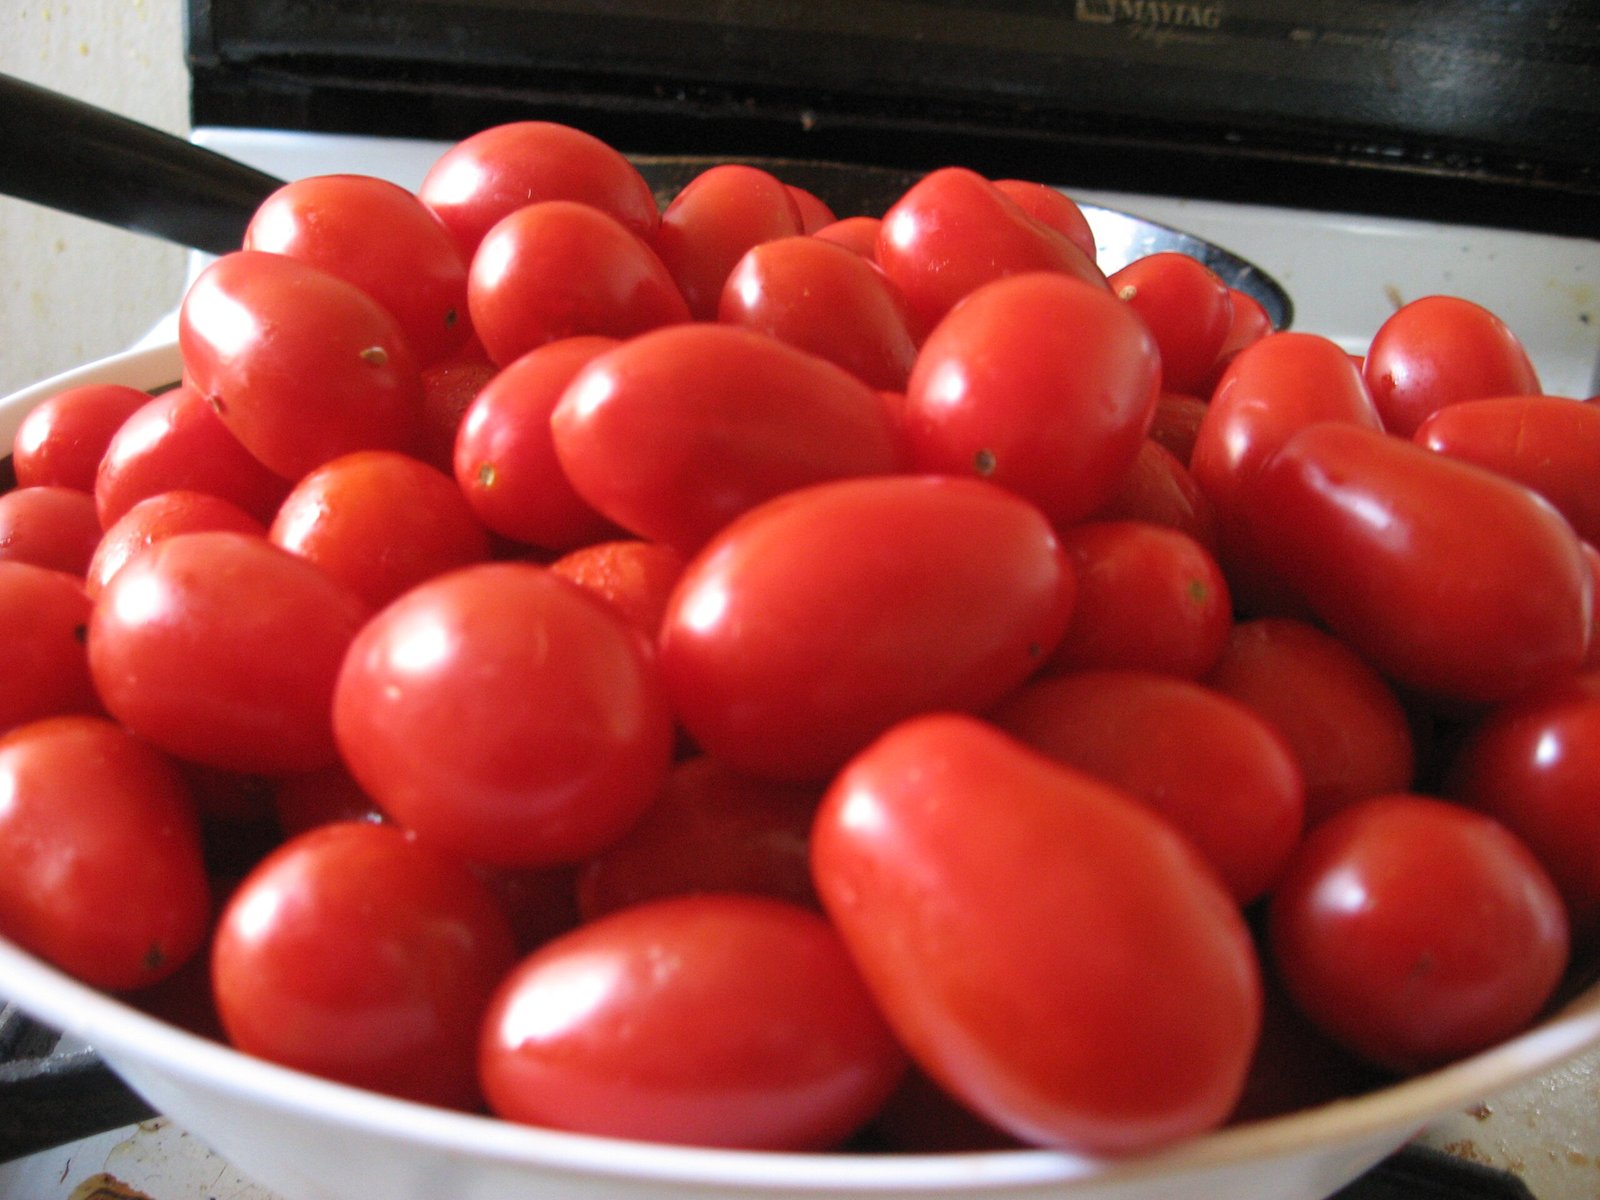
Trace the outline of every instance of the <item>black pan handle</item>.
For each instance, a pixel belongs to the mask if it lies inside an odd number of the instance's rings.
[[[238,248],[253,211],[283,181],[176,136],[41,87],[0,74],[0,193],[211,253],[224,253]]]

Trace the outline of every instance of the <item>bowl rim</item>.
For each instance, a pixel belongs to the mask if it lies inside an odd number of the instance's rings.
[[[1198,1135],[1148,1154],[1110,1159],[1035,1148],[944,1153],[770,1152],[657,1144],[520,1125],[487,1115],[451,1111],[368,1091],[267,1062],[159,1019],[78,981],[0,936],[0,997],[53,1028],[80,1038],[103,1055],[116,1073],[149,1065],[175,1081],[192,1080],[214,1090],[380,1136],[399,1138],[455,1155],[471,1154],[512,1166],[564,1170],[611,1178],[741,1189],[868,1193],[903,1188],[972,1193],[1027,1185],[1123,1182],[1156,1175],[1298,1156],[1309,1151],[1390,1137],[1396,1148],[1437,1118],[1553,1069],[1600,1043],[1600,982],[1593,981],[1524,1032],[1463,1060],[1358,1095]],[[175,339],[165,339],[63,372],[0,399],[0,435],[7,447],[25,413],[56,391],[91,383],[121,383],[154,390],[179,380],[180,359]]]

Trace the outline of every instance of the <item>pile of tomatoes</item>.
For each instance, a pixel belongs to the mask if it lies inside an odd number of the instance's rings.
[[[1056,189],[949,168],[926,175],[880,217],[836,217],[820,199],[749,165],[712,166],[662,208],[628,159],[580,130],[530,120],[483,131],[445,152],[416,192],[360,175],[303,179],[264,202],[241,245],[198,275],[179,313],[183,382],[156,395],[110,384],[63,391],[29,413],[14,443],[15,484],[0,504],[0,933],[78,978],[279,1063],[401,1097],[569,1130],[724,1147],[929,1149],[1026,1143],[1125,1154],[1447,1062],[1512,1036],[1547,1011],[1600,928],[1600,679],[1593,674],[1600,406],[1545,395],[1516,335],[1477,303],[1436,295],[1403,305],[1356,358],[1318,333],[1273,331],[1260,307],[1189,257],[1157,253],[1106,276],[1081,211]]]

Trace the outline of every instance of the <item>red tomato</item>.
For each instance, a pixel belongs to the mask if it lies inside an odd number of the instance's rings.
[[[1497,822],[1458,805],[1407,793],[1368,798],[1310,832],[1269,903],[1269,940],[1280,976],[1293,1000],[1327,1033],[1370,1060],[1396,1071],[1424,1070],[1485,1048],[1521,1031],[1540,1012],[1560,980],[1568,958],[1568,929],[1560,897],[1529,849]]]
[[[1178,252],[1159,252],[1145,255],[1113,273],[1108,280],[1113,292],[1136,311],[1148,326],[1161,352],[1163,387],[1170,391],[1197,395],[1207,391],[1206,385],[1232,326],[1231,289],[1215,272],[1193,257]]]
[[[899,724],[852,761],[831,785],[818,816],[811,849],[818,892],[890,1023],[914,1060],[966,1106],[1022,1140],[1094,1154],[1130,1154],[1220,1125],[1240,1095],[1260,1024],[1261,986],[1254,948],[1238,908],[1190,843],[1168,822],[1115,788],[1047,758],[974,718],[940,714]]]
[[[1349,424],[1325,423],[1300,430],[1262,467],[1249,489],[1248,531],[1270,566],[1327,624],[1384,673],[1426,695],[1466,704],[1502,700],[1572,672],[1585,659],[1592,623],[1594,582],[1576,535],[1554,509],[1532,492],[1481,468],[1436,455],[1403,439]]]
[[[996,701],[1038,667],[1059,640],[1070,614],[1076,584],[1065,554],[1041,513],[1013,494],[978,480],[902,476],[817,485],[767,503],[727,528],[691,561],[670,602],[660,640],[662,666],[680,721],[703,750],[731,766],[759,776],[800,780],[825,778],[872,739],[903,717],[931,709],[979,710]]]
[[[485,1022],[480,1059],[484,1090],[494,1113],[511,1120],[608,1136],[743,1149],[808,1150],[834,1147],[868,1120],[897,1082],[905,1062],[834,931],[813,912],[766,897],[726,894],[668,898],[640,904],[579,928],[533,952],[502,985]]]
[[[102,531],[93,495],[77,488],[57,485],[36,485],[0,493],[0,562],[24,562],[81,577],[85,575]]]
[[[265,537],[268,529],[261,522],[228,500],[196,491],[176,490],[155,494],[134,504],[107,529],[97,545],[86,574],[85,583],[90,597],[97,597],[113,577],[133,556],[157,542],[180,533],[222,530]]]
[[[1522,483],[1542,495],[1566,517],[1580,537],[1591,542],[1600,541],[1600,490],[1593,485],[1600,476],[1600,407],[1551,396],[1507,396],[1456,402],[1434,413],[1418,426],[1413,440],[1431,450],[1481,466]]]
[[[981,285],[1011,275],[1043,271],[1056,272],[1105,290],[1106,280],[1090,254],[1058,230],[1037,220],[988,180],[965,168],[949,167],[932,172],[910,187],[884,215],[875,258],[907,301],[916,323],[929,330],[958,302]]]
[[[1237,355],[1222,376],[1198,427],[1188,466],[1195,480],[1212,504],[1217,519],[1217,553],[1240,607],[1252,613],[1297,611],[1298,605],[1263,565],[1259,549],[1250,542],[1244,517],[1245,491],[1263,465],[1296,430],[1320,421],[1342,421],[1377,430],[1381,423],[1358,371],[1339,345],[1317,334],[1281,332],[1262,338]]]
[[[841,245],[871,261],[875,261],[876,247],[881,228],[881,217],[859,216],[841,219],[816,231],[812,236]]]
[[[487,889],[466,867],[430,850],[395,828],[365,822],[340,822],[312,830],[281,845],[244,879],[221,914],[212,953],[212,976],[218,1013],[231,1043],[247,1053],[323,1077],[414,1100],[468,1110],[480,1104],[475,1065],[477,1030],[493,989],[514,963],[514,947],[505,916]]]
[[[843,367],[869,386],[881,390],[903,390],[917,352],[903,303],[881,271],[860,255],[824,239],[798,236],[771,240],[754,247],[739,260],[727,278],[716,313],[718,321],[764,333]]]
[[[1066,671],[1095,667],[1137,668],[1196,679],[1210,671],[1225,649],[1233,619],[1228,587],[1215,560],[1199,542],[1178,530],[1137,520],[1084,522],[1061,531],[1061,541],[1072,563],[1077,582],[1076,600],[1067,629],[1049,660],[1048,669]]]
[[[1153,438],[1147,438],[1140,448],[1132,465],[1104,504],[1089,516],[1093,520],[1135,520],[1170,528],[1191,538],[1214,557],[1217,552],[1216,517],[1210,500],[1181,461]]]
[[[788,186],[764,170],[744,164],[719,164],[706,169],[685,185],[664,210],[652,244],[683,295],[694,319],[715,320],[725,282],[736,264],[750,248],[766,241],[805,233],[803,217]]]
[[[549,419],[557,456],[575,490],[594,508],[634,534],[691,553],[736,516],[760,502],[801,486],[834,479],[885,474],[901,469],[905,456],[897,425],[879,393],[834,364],[762,334],[726,325],[695,323],[639,336],[594,359],[576,374]]]
[[[660,216],[653,192],[636,167],[619,152],[591,134],[562,124],[544,121],[516,121],[481,130],[450,147],[429,167],[417,194],[454,234],[464,257],[469,260],[489,228],[515,209],[546,200],[579,201],[605,212],[642,239],[652,237]]]
[[[488,381],[466,409],[453,450],[453,469],[457,485],[480,520],[497,533],[518,542],[559,552],[615,535],[618,529],[574,491],[557,457],[549,418],[573,377],[595,357],[619,344],[615,339],[593,336],[562,339],[529,351]]]
[[[572,551],[551,563],[548,569],[603,598],[652,641],[656,638],[671,593],[687,564],[683,555],[663,544],[633,539],[596,542]]]
[[[138,501],[167,491],[201,492],[229,501],[265,525],[269,523],[292,483],[269,469],[241,445],[199,393],[185,385],[150,399],[114,435],[99,467],[94,490],[101,526],[107,530]]]
[[[1107,292],[1061,274],[1033,273],[996,281],[973,294],[928,336],[907,387],[905,422],[915,464],[920,470],[979,476],[1011,488],[1037,504],[1053,522],[1063,526],[1092,512],[1107,500],[1138,455],[1151,421],[1159,389],[1159,354],[1147,330],[1131,309]]]
[[[1315,626],[1292,618],[1263,618],[1235,623],[1220,661],[1203,682],[1260,714],[1286,739],[1305,781],[1307,824],[1313,824],[1367,796],[1410,789],[1416,781],[1416,750],[1406,712],[1389,684],[1348,646]]]
[[[421,374],[423,394],[423,432],[416,452],[423,460],[446,471],[452,470],[454,450],[461,423],[473,400],[497,373],[499,369],[480,352],[475,355],[451,358],[424,368]]]
[[[173,766],[149,745],[110,722],[94,716],[59,716],[19,726],[0,740],[0,927],[7,938],[91,986],[125,991],[153,984],[177,971],[203,944],[212,908],[194,805]]]
[[[1058,189],[1032,181],[1009,179],[993,180],[995,187],[1036,220],[1064,235],[1092,259],[1097,255],[1098,247],[1092,227],[1078,204]]]
[[[584,203],[555,200],[518,208],[487,231],[470,265],[467,298],[473,326],[490,360],[503,367],[539,345],[585,334],[623,338],[652,329],[689,320],[689,312],[674,280],[650,246],[613,217]]]
[[[234,436],[270,469],[292,480],[342,453],[372,448],[409,450],[421,431],[421,385],[415,356],[398,321],[360,288],[307,262],[263,251],[237,251],[213,261],[188,288],[179,312],[179,343],[187,376]]]
[[[1201,397],[1209,398],[1224,372],[1238,353],[1273,332],[1272,319],[1260,302],[1246,292],[1229,287],[1232,316],[1228,332],[1225,336],[1211,371],[1201,388]]]
[[[541,866],[580,859],[602,850],[635,822],[655,796],[667,772],[674,742],[671,716],[648,643],[605,603],[540,567],[525,563],[489,563],[461,569],[419,585],[375,616],[357,635],[339,675],[332,719],[343,758],[354,777],[388,815],[430,844],[464,858],[502,866]]]
[[[1448,794],[1496,818],[1519,836],[1540,860],[1565,899],[1574,936],[1588,947],[1600,931],[1600,773],[1600,677],[1590,672],[1493,711],[1472,730],[1450,767]]]
[[[451,477],[419,460],[396,452],[373,450],[343,455],[307,473],[287,496],[268,532],[269,540],[317,565],[360,597],[372,609],[379,608],[416,584],[455,568],[488,559],[491,541]]]
[[[702,755],[677,762],[658,797],[634,829],[582,866],[577,883],[578,906],[588,920],[649,898],[706,891],[760,894],[816,907],[809,869],[809,832],[821,794],[821,786],[778,783],[750,778]]]
[[[1158,398],[1149,436],[1160,443],[1187,467],[1192,457],[1200,426],[1209,408],[1210,389],[1206,390],[1206,398],[1163,391]]]
[[[277,780],[271,794],[274,819],[285,837],[290,838],[314,828],[340,821],[365,821],[382,824],[387,818],[349,773],[341,762],[318,771],[296,773]]]
[[[99,712],[100,706],[88,672],[85,642],[91,602],[81,578],[26,562],[0,561],[0,733],[29,721],[58,714]]]
[[[336,758],[328,711],[335,677],[346,648],[369,612],[357,596],[320,569],[257,536],[228,532],[195,532],[168,537],[131,559],[101,591],[90,619],[88,649],[90,671],[106,709],[131,730],[178,757],[229,770],[269,774],[318,769]]]
[[[808,190],[788,183],[786,190],[793,201],[801,221],[801,232],[808,235],[836,222],[836,215],[826,202]]]
[[[1427,296],[1403,305],[1380,326],[1368,347],[1363,367],[1364,377],[1387,430],[1408,438],[1428,416],[1447,405],[1471,398],[1538,394],[1541,390],[1537,373],[1519,339],[1497,315],[1473,302],[1457,296]]]
[[[358,286],[397,318],[419,363],[433,363],[461,346],[469,334],[466,304],[467,261],[450,231],[412,192],[386,180],[365,175],[337,174],[304,178],[285,184],[259,204],[245,232],[243,248],[283,254],[311,263]]]
[[[70,388],[49,397],[30,410],[18,427],[13,440],[12,465],[18,487],[46,485],[66,486],[93,492],[98,465],[118,427],[151,399],[149,393],[121,384],[93,384]]]

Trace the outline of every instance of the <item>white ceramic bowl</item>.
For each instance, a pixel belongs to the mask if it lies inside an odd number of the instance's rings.
[[[1600,984],[1592,985],[1558,1013],[1516,1039],[1443,1069],[1365,1095],[1210,1134],[1144,1157],[1101,1161],[1042,1150],[935,1155],[773,1154],[660,1146],[547,1131],[432,1108],[353,1089],[262,1062],[162,1022],[82,985],[0,939],[0,993],[37,1019],[86,1040],[148,1102],[283,1200],[503,1200],[507,1197],[613,1200],[733,1200],[1198,1200],[1323,1200],[1421,1132],[1429,1122],[1547,1071],[1600,1043]],[[51,379],[0,401],[0,447],[8,446],[22,415],[55,390],[84,383],[121,382],[148,390],[178,378],[176,346],[166,343],[118,356]]]

